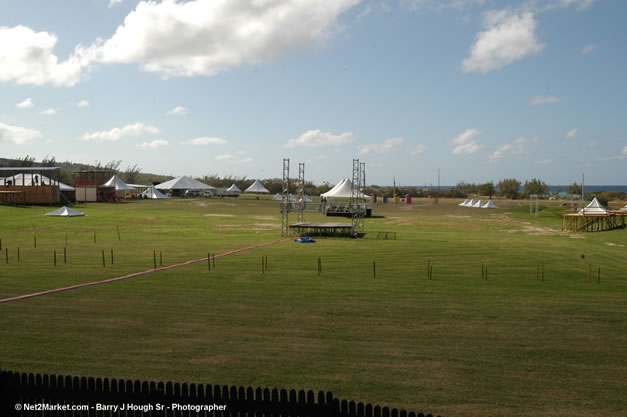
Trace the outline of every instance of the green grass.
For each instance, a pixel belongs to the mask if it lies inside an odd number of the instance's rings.
[[[414,200],[415,205],[379,205],[374,208],[375,219],[366,219],[367,236],[363,239],[319,238],[316,244],[281,243],[217,259],[216,269],[209,272],[205,262],[122,281],[0,305],[0,363],[5,370],[305,389],[332,391],[338,397],[452,416],[571,416],[620,415],[627,407],[623,392],[627,375],[627,287],[626,260],[627,232],[623,230],[588,234],[560,233],[559,208],[546,207],[538,218],[529,214],[529,205],[510,203],[511,209],[481,210],[458,207],[455,201]],[[93,204],[78,207],[89,216],[69,219],[43,217],[48,208],[0,207],[0,298],[118,276],[153,267],[153,251],[161,252],[167,265],[281,238],[278,202],[238,199],[191,200],[141,201],[117,205]],[[69,263],[53,266],[52,250],[62,253],[67,233]],[[377,231],[397,231],[397,240],[375,240]],[[269,272],[261,274],[261,256],[268,256]],[[433,280],[426,279],[427,262],[433,263]],[[481,279],[481,263],[488,265],[488,280]],[[543,265],[544,281],[536,280],[537,265]],[[321,216],[306,214],[306,221],[325,221]],[[322,257],[323,275],[317,275],[317,258]],[[115,250],[115,264],[110,266],[109,249]],[[9,247],[9,264],[5,263],[4,248]],[[15,253],[19,245],[22,259],[18,264]],[[372,273],[372,260],[377,264],[376,280]],[[106,255],[107,267],[102,267],[102,249]],[[597,268],[601,265],[601,281],[597,284]]]

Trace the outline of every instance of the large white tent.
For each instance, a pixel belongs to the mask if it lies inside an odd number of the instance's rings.
[[[152,199],[161,199],[168,198],[168,196],[162,193],[153,185],[139,195],[143,198]]]
[[[254,183],[245,190],[244,193],[270,193],[270,191],[265,188],[258,180],[255,180]]]
[[[320,195],[327,199],[329,198],[352,198],[352,182],[348,179],[344,177],[337,185],[327,192]],[[360,197],[370,200],[372,198],[360,192]]]
[[[215,187],[210,186],[187,176],[180,176],[175,178],[157,185],[155,187],[160,190],[165,191],[170,191],[181,194],[188,190],[197,191],[210,191],[215,190]]]
[[[578,213],[581,214],[607,214],[608,212],[607,208],[601,205],[601,203],[597,200],[596,196],[585,208],[580,209]]]
[[[61,208],[45,214],[45,216],[53,216],[68,217],[72,217],[85,216],[85,214],[76,210],[75,210],[65,206]]]
[[[98,186],[98,188],[113,188],[115,193],[118,197],[125,198],[133,197],[137,193],[137,189],[127,184],[123,181],[116,175],[113,175],[107,182],[103,184]]]

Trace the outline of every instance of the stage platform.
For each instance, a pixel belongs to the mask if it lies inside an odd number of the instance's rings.
[[[353,235],[352,223],[342,222],[344,223],[332,223],[328,222],[320,223],[307,223],[306,222],[289,225],[289,228],[299,235],[316,235],[339,236],[347,236],[349,237]]]

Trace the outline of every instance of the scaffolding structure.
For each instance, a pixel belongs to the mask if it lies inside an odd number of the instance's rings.
[[[305,163],[299,163],[299,179],[298,194],[299,198],[298,211],[298,222],[300,223],[304,222],[305,193]]]
[[[289,176],[289,172],[290,160],[284,157],[283,162],[283,170],[282,193],[281,211],[282,215],[282,223],[281,236],[285,237],[289,236]]]
[[[364,194],[362,190],[363,186],[365,186],[365,163],[360,163],[359,159],[353,159],[353,179],[352,183],[350,205],[352,214],[351,218],[352,232],[353,236],[364,233],[364,225],[365,209]]]

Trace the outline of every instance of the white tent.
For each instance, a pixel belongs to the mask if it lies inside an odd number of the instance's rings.
[[[304,199],[304,202],[313,202],[313,201],[309,196],[305,194],[303,199],[299,200],[301,203]]]
[[[473,207],[475,203],[474,200],[475,199],[471,199],[467,204],[464,205],[467,207]]]
[[[597,199],[596,197],[584,208],[579,210],[579,214],[607,214],[608,212],[607,208],[603,207]]]
[[[344,177],[337,185],[327,192],[321,194],[321,197],[328,198],[352,198],[352,182],[348,179]],[[371,201],[371,197],[359,192],[360,197],[361,197]]]
[[[30,173],[21,173],[17,175],[1,178],[0,179],[0,185],[8,185],[9,180],[14,186],[33,185],[49,185],[53,182],[51,179],[43,175]],[[74,187],[68,185],[57,181],[60,191],[76,191]]]
[[[143,198],[152,199],[162,199],[167,198],[169,197],[162,193],[157,189],[156,189],[154,185],[153,185],[139,195]]]
[[[233,184],[228,188],[226,190],[227,192],[234,193],[241,193],[241,190],[234,184]]]
[[[245,190],[244,193],[269,193],[269,189],[268,191],[258,180],[255,180],[254,183]]]
[[[627,211],[627,205],[626,205],[619,210],[621,211]]]
[[[475,208],[481,208],[483,204],[481,200],[479,200],[473,204],[472,207]]]
[[[481,208],[494,209],[499,208],[491,201],[493,200],[488,200],[488,202],[481,206]]]
[[[465,201],[457,205],[462,206],[467,206],[467,205],[470,201],[469,199],[465,199]]]
[[[65,206],[61,208],[45,214],[45,216],[53,216],[72,217],[85,216],[85,214],[81,212],[75,210]]]
[[[106,183],[99,186],[97,187],[104,188],[115,188],[116,191],[136,191],[136,189],[122,181],[117,175],[113,175]]]
[[[160,190],[176,190],[180,191],[193,190],[215,190],[215,188],[187,176],[180,176],[175,178],[157,185],[155,187]]]
[[[274,197],[273,196],[272,200],[277,201],[281,201],[282,199],[282,195],[280,193],[276,193]]]

